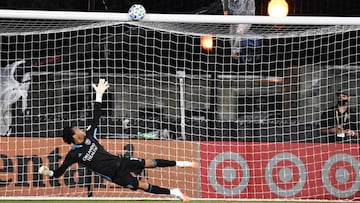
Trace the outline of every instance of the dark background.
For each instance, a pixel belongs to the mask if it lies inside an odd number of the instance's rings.
[[[145,34],[128,25],[123,25],[104,30],[98,29],[81,31],[79,35],[69,32],[44,35],[39,34],[21,36],[3,36],[1,40],[2,44],[0,57],[3,63],[2,67],[15,58],[33,58],[37,60],[45,60],[49,57],[61,57],[61,63],[46,64],[33,70],[46,72],[57,71],[70,71],[75,67],[80,71],[87,71],[86,67],[106,67],[106,69],[92,70],[96,73],[105,73],[111,75],[132,73],[135,69],[130,68],[141,66],[144,73],[159,70],[165,73],[173,73],[177,71],[176,67],[194,67],[186,74],[219,73],[255,74],[265,76],[284,76],[282,68],[324,63],[328,66],[337,65],[358,65],[360,49],[357,42],[350,47],[349,43],[358,41],[359,31],[348,32],[344,34],[324,36],[319,41],[317,37],[297,38],[290,39],[299,46],[292,46],[289,39],[261,40],[262,45],[246,48],[246,56],[255,57],[254,63],[240,61],[235,63],[231,61],[229,43],[224,39],[217,39],[215,53],[203,53],[199,46],[184,46],[189,40],[194,44],[199,44],[200,38],[188,36],[176,36],[170,33],[160,35],[164,40],[152,40],[151,38],[146,42],[152,49],[139,49],[138,44],[144,44],[145,37],[138,37]],[[14,115],[14,135],[36,136],[36,133],[45,137],[60,135],[62,127],[62,121],[76,121],[78,125],[83,126],[79,109],[88,113],[91,108],[86,105],[90,99],[90,90],[79,89],[92,81],[81,81],[66,77],[59,79],[51,75],[43,75],[32,79],[38,86],[31,85],[36,94],[32,94],[31,112],[25,116],[19,107]],[[259,124],[250,120],[245,123],[216,120],[216,91],[221,82],[215,80],[209,83],[211,94],[211,106],[209,110],[186,111],[187,125],[186,132],[194,137],[187,138],[193,140],[200,140],[205,139],[212,140],[253,141],[302,141],[327,142],[326,136],[316,136],[315,132],[317,125],[298,123],[290,117],[271,118],[274,123]],[[221,0],[147,0],[141,1],[114,0],[0,0],[0,9],[27,9],[99,12],[126,12],[133,3],[140,3],[144,5],[148,13],[187,13],[222,14]],[[289,15],[326,16],[360,16],[359,2],[354,0],[339,1],[329,0],[287,0],[290,8]],[[102,128],[104,135],[123,133],[133,135],[146,130],[168,128],[172,134],[178,135],[181,130],[179,121],[164,120],[153,117],[159,113],[155,110],[145,109],[141,111],[142,117],[131,121],[134,128],[123,130],[121,119],[105,120],[111,116],[104,115],[102,124],[108,124],[108,128]],[[102,34],[112,33],[113,38],[106,39],[112,45],[107,52],[111,60],[103,59],[105,47],[100,46]],[[266,15],[268,0],[256,0],[256,15]],[[58,88],[53,80],[61,81],[61,87],[67,87],[60,90],[61,99],[56,104],[54,93],[48,90]],[[198,116],[202,112],[206,112],[207,121],[191,119]],[[172,60],[162,59],[158,56],[174,56]],[[158,33],[148,30],[146,33],[159,37]],[[339,47],[349,47],[340,51],[332,52],[336,46],[339,51]],[[347,35],[352,35],[353,40],[343,40]],[[217,65],[220,60],[225,65]],[[88,39],[87,35],[96,36]],[[52,107],[59,106],[59,111]],[[80,48],[87,51],[76,51]],[[19,100],[17,107],[22,106]],[[113,100],[116,98],[109,98],[104,100]],[[26,66],[33,68],[30,63]],[[214,74],[211,78],[218,78]],[[48,97],[54,100],[43,99]]]
[[[218,14],[222,14],[221,0],[31,0],[0,0],[0,8],[5,9],[29,9],[52,10],[81,11],[89,11],[122,12],[126,12],[131,5],[137,3],[143,4],[149,13],[197,13]],[[288,0],[289,8],[289,15],[334,16],[360,16],[360,8],[359,0]],[[267,5],[270,0],[255,0],[256,4],[256,15],[267,15]]]

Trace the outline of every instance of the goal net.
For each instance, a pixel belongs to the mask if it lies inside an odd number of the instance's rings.
[[[128,190],[109,182],[103,177],[80,165],[74,164],[59,179],[49,179],[38,174],[39,167],[44,164],[53,170],[59,167],[71,146],[64,144],[61,137],[63,127],[69,125],[86,129],[92,117],[94,94],[91,84],[96,84],[101,77],[109,81],[110,87],[103,98],[99,137],[100,143],[112,154],[150,159],[159,158],[174,160],[194,160],[199,162],[199,169],[165,168],[148,169],[139,174],[142,179],[156,185],[172,188],[178,187],[192,198],[207,199],[273,199],[360,200],[360,175],[359,138],[355,137],[360,129],[357,124],[359,97],[359,26],[344,19],[340,21],[317,21],[322,18],[298,18],[298,22],[279,21],[275,23],[260,23],[263,18],[254,17],[246,23],[247,18],[231,16],[206,16],[207,22],[185,22],[179,17],[176,22],[158,22],[155,17],[163,16],[150,14],[142,21],[116,20],[108,21],[91,18],[83,20],[2,17],[0,29],[0,100],[0,198],[75,198],[84,197],[107,198],[139,198],[164,199],[169,197]],[[212,46],[205,48],[200,45],[204,35],[211,35]],[[339,95],[348,100],[348,108],[337,109]],[[243,33],[230,32],[243,26]]]

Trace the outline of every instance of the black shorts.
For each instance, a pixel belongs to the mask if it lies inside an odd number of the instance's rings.
[[[126,187],[133,190],[137,190],[139,185],[139,181],[137,176],[132,175],[137,174],[143,170],[145,166],[145,160],[141,158],[127,157],[123,157],[121,163],[121,164],[116,173],[115,177],[114,177],[112,182],[113,182],[121,186]]]

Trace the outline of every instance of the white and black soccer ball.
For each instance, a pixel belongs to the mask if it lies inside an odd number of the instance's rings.
[[[138,4],[133,4],[135,5],[132,5],[128,12],[129,16],[132,20],[141,20],[145,17],[146,13],[146,11],[144,7],[142,5]]]

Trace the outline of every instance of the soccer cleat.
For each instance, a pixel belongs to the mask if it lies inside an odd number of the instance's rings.
[[[188,168],[198,168],[198,163],[194,161],[176,161],[176,165],[177,167]]]
[[[172,189],[170,193],[176,197],[178,199],[184,202],[189,202],[190,200],[190,199],[187,195],[182,193],[180,190],[181,189],[175,188],[173,189]]]
[[[189,167],[192,168],[198,168],[198,163],[196,161],[192,161]]]

